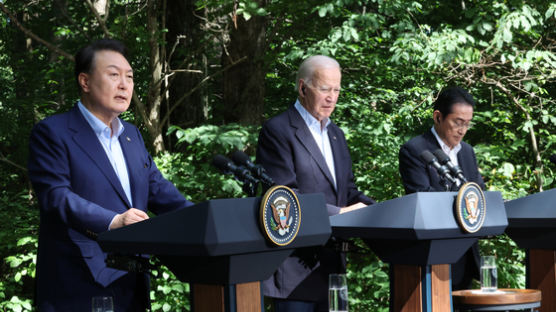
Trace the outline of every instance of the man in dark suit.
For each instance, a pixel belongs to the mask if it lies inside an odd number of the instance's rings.
[[[434,124],[431,130],[406,142],[401,148],[399,154],[399,169],[406,193],[423,192],[445,191],[445,182],[439,175],[434,167],[424,162],[420,156],[423,151],[428,150],[432,152],[441,148],[450,158],[452,163],[459,166],[468,181],[477,183],[484,190],[485,184],[479,172],[475,154],[472,147],[461,140],[471,126],[475,104],[472,96],[464,89],[457,87],[450,87],[442,90],[434,104],[433,120]],[[478,245],[474,244],[470,249],[456,264],[452,265],[452,284],[454,290],[469,288],[473,277],[478,278],[479,274],[479,254]],[[450,189],[456,190],[459,185],[454,185],[447,182]]]
[[[119,119],[119,115],[128,109],[133,92],[133,71],[127,59],[124,45],[116,40],[103,39],[95,42],[79,51],[75,58],[75,74],[82,99],[68,112],[46,118],[34,127],[30,142],[29,174],[38,198],[40,209],[40,226],[37,262],[37,285],[36,302],[40,311],[91,311],[92,296],[113,296],[115,311],[144,311],[149,305],[148,277],[144,274],[134,273],[108,268],[105,263],[106,255],[95,240],[98,233],[124,226],[147,219],[147,208],[156,213],[162,213],[191,205],[170,182],[163,178],[146,149],[139,130],[132,125]]]
[[[328,119],[335,108],[341,85],[341,72],[339,64],[333,59],[325,56],[314,56],[305,60],[301,65],[297,76],[296,85],[298,93],[298,101],[283,113],[269,120],[263,125],[259,138],[257,152],[257,161],[262,165],[277,184],[286,185],[301,193],[324,193],[327,205],[328,214],[333,215],[361,208],[375,202],[358,190],[355,184],[348,147],[342,130]],[[332,273],[345,272],[345,257],[332,247],[312,248],[297,251],[283,263],[271,278],[263,283],[264,294],[275,299],[275,311],[327,311],[328,274]]]

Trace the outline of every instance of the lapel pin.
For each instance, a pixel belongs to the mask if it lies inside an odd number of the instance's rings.
[[[130,138],[126,136],[127,141],[130,142],[131,142],[131,139]]]
[[[333,136],[333,140],[336,140],[336,136]]]

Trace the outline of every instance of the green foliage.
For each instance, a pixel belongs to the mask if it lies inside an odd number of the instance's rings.
[[[179,153],[164,153],[155,157],[158,168],[168,180],[172,181],[181,192],[189,199],[195,202],[201,202],[214,198],[235,198],[245,196],[241,188],[241,184],[230,175],[226,176],[216,170],[210,163],[215,154],[228,154],[236,150],[241,150],[253,147],[256,141],[258,131],[257,127],[230,124],[222,127],[210,125],[202,126],[195,128],[183,129],[174,126],[169,129],[169,133],[175,134],[178,144],[184,151]],[[166,267],[162,266],[159,271],[153,271],[151,296],[153,311],[189,311],[190,307],[189,296],[189,284],[180,282]]]
[[[390,288],[388,272],[388,265],[384,263],[365,246],[359,239],[356,244],[361,248],[361,252],[351,253],[348,256],[348,282],[350,305],[350,310],[357,311],[371,311],[384,312],[389,311],[389,294]]]
[[[0,310],[5,311],[31,311],[32,298],[33,298],[36,257],[38,221],[38,209],[29,210],[29,196],[23,193],[13,194],[3,191],[0,194],[0,206],[3,212],[0,221],[0,241],[2,241],[0,248]]]
[[[475,147],[480,169],[489,190],[500,191],[505,199],[512,199],[555,186],[554,170],[546,159],[556,150],[556,52],[553,44],[556,33],[556,4],[549,1],[490,1],[370,0],[242,1],[200,0],[194,3],[203,25],[204,40],[219,47],[204,54],[205,71],[214,72],[227,53],[218,49],[225,44],[235,15],[247,20],[257,16],[265,16],[267,25],[265,60],[265,117],[276,115],[295,101],[295,72],[303,57],[319,53],[334,56],[342,66],[342,92],[332,119],[344,130],[350,149],[357,186],[381,202],[404,194],[399,177],[397,155],[401,144],[431,127],[431,105],[440,89],[449,84],[459,84],[469,89],[476,99],[475,125],[464,138]],[[24,169],[27,156],[27,137],[33,124],[44,117],[69,108],[78,97],[72,71],[73,64],[34,40],[27,40],[8,17],[2,15],[0,19],[0,164],[0,230],[0,310],[27,311],[32,297],[38,216],[37,208],[27,194],[28,184]],[[209,165],[213,156],[240,149],[254,155],[259,126],[206,124],[188,129],[188,122],[172,116],[168,131],[166,135],[177,142],[175,151],[156,155],[155,160],[163,174],[194,202],[217,198],[244,196],[239,183],[230,176],[224,176]],[[92,39],[104,36],[102,27],[82,2],[69,2],[61,8],[60,2],[2,1],[11,10],[18,13],[26,27],[61,49],[72,51]],[[144,101],[149,92],[151,39],[161,43],[167,53],[188,55],[194,53],[179,45],[170,48],[164,40],[168,28],[162,28],[153,39],[145,27],[147,14],[143,1],[112,1],[106,23],[109,34],[124,40],[132,52],[136,94]],[[388,268],[359,241],[363,253],[349,255],[350,300],[353,311],[386,311],[388,307]],[[505,235],[480,242],[482,253],[498,255],[500,286],[524,287],[524,253]],[[189,310],[188,285],[179,282],[165,267],[154,273],[151,295],[155,311],[185,311]],[[227,105],[218,88],[205,89],[208,116],[217,105]],[[123,116],[145,130],[136,106]],[[174,112],[192,107],[187,104]]]
[[[255,144],[258,131],[256,126],[243,126],[235,124],[230,124],[225,126],[206,125],[195,128],[184,129],[174,126],[169,128],[169,133],[174,133],[178,140],[177,145],[181,147],[184,152],[176,153],[165,153],[158,156],[156,160],[159,168],[166,178],[173,182],[177,188],[195,202],[200,202],[213,198],[244,197],[240,184],[230,176],[224,176],[211,165],[212,159],[217,154],[229,154],[234,151],[252,148]]]
[[[180,282],[166,267],[160,265],[160,270],[155,270],[151,271],[152,278],[151,281],[151,293],[150,295],[152,303],[152,311],[162,311],[166,312],[170,311],[174,312],[185,311],[190,311],[189,288],[189,284]]]

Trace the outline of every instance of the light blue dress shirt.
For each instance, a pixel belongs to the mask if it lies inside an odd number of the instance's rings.
[[[124,155],[118,138],[124,132],[124,127],[119,118],[114,119],[112,125],[114,128],[114,135],[111,135],[112,132],[110,128],[94,115],[79,101],[78,104],[79,109],[93,130],[102,145],[107,156],[119,180],[128,200],[133,208],[133,204],[131,194],[129,177]]]
[[[335,188],[337,187],[336,184],[335,170],[333,154],[331,149],[330,140],[328,134],[328,127],[331,122],[329,119],[327,119],[324,127],[321,127],[321,123],[304,108],[298,99],[295,104],[295,107],[308,127],[323,156],[325,160],[329,170],[332,176]]]

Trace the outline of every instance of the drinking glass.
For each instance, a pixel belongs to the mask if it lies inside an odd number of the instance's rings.
[[[112,297],[108,296],[100,296],[96,297],[92,297],[92,312],[113,312],[114,310],[113,305],[113,301]]]
[[[481,256],[480,276],[481,290],[483,292],[495,292],[497,289],[497,269],[495,260],[495,256]]]
[[[348,297],[347,280],[345,274],[329,274],[329,312],[348,312]]]

